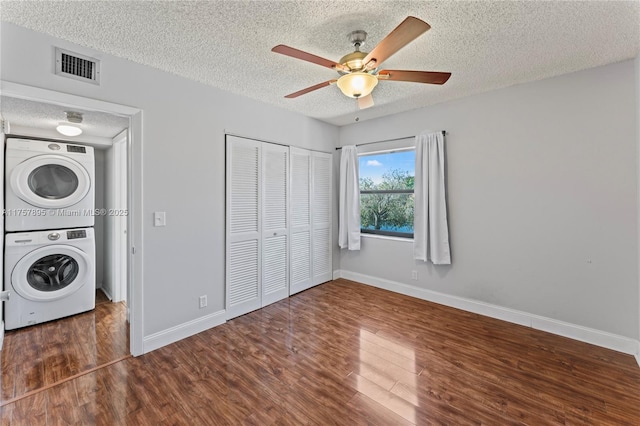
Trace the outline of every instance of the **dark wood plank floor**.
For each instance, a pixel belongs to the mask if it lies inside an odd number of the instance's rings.
[[[124,303],[112,303],[99,290],[96,294],[96,308],[92,311],[37,325],[6,332],[1,360],[2,373],[0,391],[0,405],[26,394],[51,385],[73,376],[121,358],[129,354],[128,328],[126,321],[126,307]]]
[[[505,424],[640,425],[640,370],[633,357],[561,337],[339,279],[317,287],[145,355],[120,361],[2,407],[2,424],[127,424],[144,425],[245,424],[340,425],[479,424],[500,425]]]

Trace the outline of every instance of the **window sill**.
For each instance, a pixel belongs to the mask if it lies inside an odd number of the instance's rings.
[[[381,239],[386,240],[390,240],[404,242],[409,242],[413,243],[414,239],[413,238],[409,238],[392,236],[380,235],[364,233],[361,233],[361,237],[366,238]]]

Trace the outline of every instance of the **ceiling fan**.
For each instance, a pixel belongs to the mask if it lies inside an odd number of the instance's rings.
[[[355,48],[355,51],[342,57],[338,63],[285,45],[274,46],[271,51],[313,63],[336,70],[341,76],[336,79],[329,80],[287,95],[285,98],[294,98],[335,83],[345,95],[357,99],[359,108],[363,109],[374,105],[371,93],[380,80],[400,81],[443,85],[450,77],[451,73],[441,72],[398,70],[378,70],[380,64],[426,31],[430,29],[430,25],[415,17],[409,16],[389,34],[369,53],[360,51],[360,47],[364,44],[367,33],[361,30],[354,31],[349,34],[349,39]]]

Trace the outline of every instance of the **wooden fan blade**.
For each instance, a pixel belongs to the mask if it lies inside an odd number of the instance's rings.
[[[301,90],[290,94],[285,96],[285,98],[289,98],[289,99],[297,97],[316,90],[330,85],[336,82],[337,80],[333,79],[335,80],[329,80]]]
[[[329,68],[337,70],[346,71],[350,70],[346,67],[333,61],[308,53],[285,45],[278,45],[271,49],[274,52],[316,64]]]
[[[374,103],[373,98],[371,94],[368,95],[363,97],[358,98],[357,101],[359,109],[365,109],[374,106]]]
[[[448,80],[452,73],[444,72],[412,71],[400,70],[381,70],[378,74],[378,79],[383,80],[414,82],[443,85]]]
[[[364,58],[363,63],[366,64],[366,69],[369,70],[376,68],[384,61],[390,57],[409,43],[425,32],[430,29],[430,25],[423,21],[413,16],[409,16],[389,34]]]

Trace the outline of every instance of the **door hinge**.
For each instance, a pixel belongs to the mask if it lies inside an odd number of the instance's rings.
[[[0,294],[0,301],[8,301],[10,297],[10,291],[1,291]]]
[[[136,249],[134,245],[131,250],[132,254],[136,254]]]

